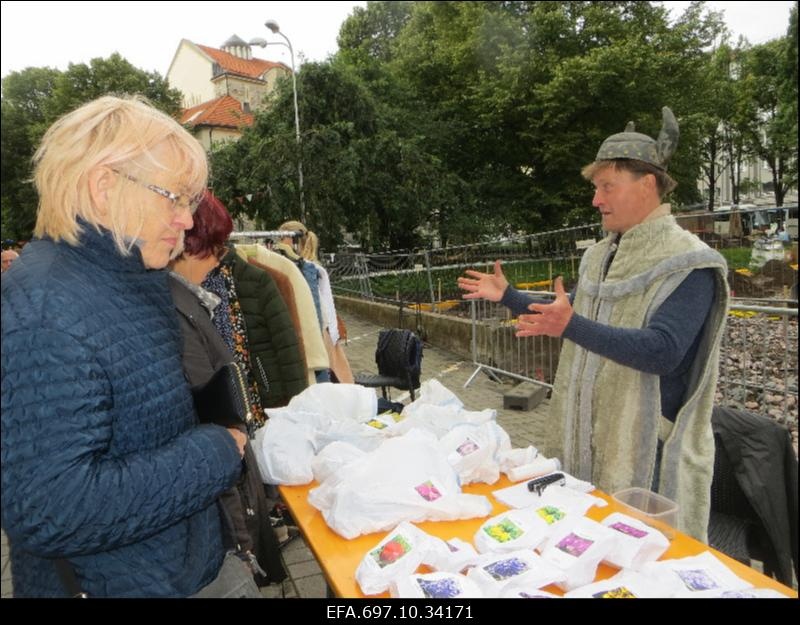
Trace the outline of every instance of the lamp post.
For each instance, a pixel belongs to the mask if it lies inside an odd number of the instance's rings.
[[[300,221],[305,223],[306,219],[304,198],[300,127],[295,65],[293,48],[289,39],[280,29],[278,23],[274,20],[269,20],[264,24],[272,33],[280,35],[284,39],[286,43],[278,42],[270,43],[263,39],[259,38],[252,39],[248,44],[263,47],[270,45],[284,45],[288,47],[290,53],[292,76],[293,97],[295,122],[296,140],[298,152],[297,162],[300,206]]]

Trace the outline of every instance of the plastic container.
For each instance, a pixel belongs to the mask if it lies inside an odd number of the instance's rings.
[[[661,495],[644,488],[632,487],[618,491],[612,495],[615,502],[619,504],[622,512],[640,520],[663,533],[671,541],[675,536],[677,519],[679,507],[677,503]]]

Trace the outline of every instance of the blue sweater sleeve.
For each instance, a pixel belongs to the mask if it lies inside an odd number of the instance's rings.
[[[526,314],[535,314],[527,308],[532,304],[548,304],[552,303],[552,299],[537,298],[522,292],[509,285],[506,289],[500,302],[502,304],[511,310],[515,315]],[[569,294],[570,303],[574,302],[574,290]]]
[[[562,336],[590,351],[637,370],[662,376],[673,372],[679,367],[705,322],[712,304],[714,293],[714,272],[710,269],[697,269],[690,273],[657,310],[646,327],[641,329],[611,327],[574,314]]]

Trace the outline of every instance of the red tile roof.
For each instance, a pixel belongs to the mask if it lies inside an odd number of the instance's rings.
[[[210,126],[236,128],[251,126],[254,120],[253,115],[243,111],[241,103],[231,96],[226,95],[206,102],[191,108],[184,110],[181,116],[180,123],[192,126]]]
[[[266,71],[272,68],[280,68],[289,71],[289,68],[283,64],[254,58],[248,60],[240,58],[221,50],[197,44],[200,49],[211,57],[224,71],[242,76],[259,79]]]

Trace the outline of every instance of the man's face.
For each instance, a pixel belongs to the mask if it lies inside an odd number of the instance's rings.
[[[618,170],[613,167],[608,167],[597,172],[592,181],[595,188],[595,192],[592,204],[601,212],[603,229],[610,232],[624,233],[640,223],[660,204],[658,197],[654,190],[655,180],[650,173],[637,178],[632,172]]]

